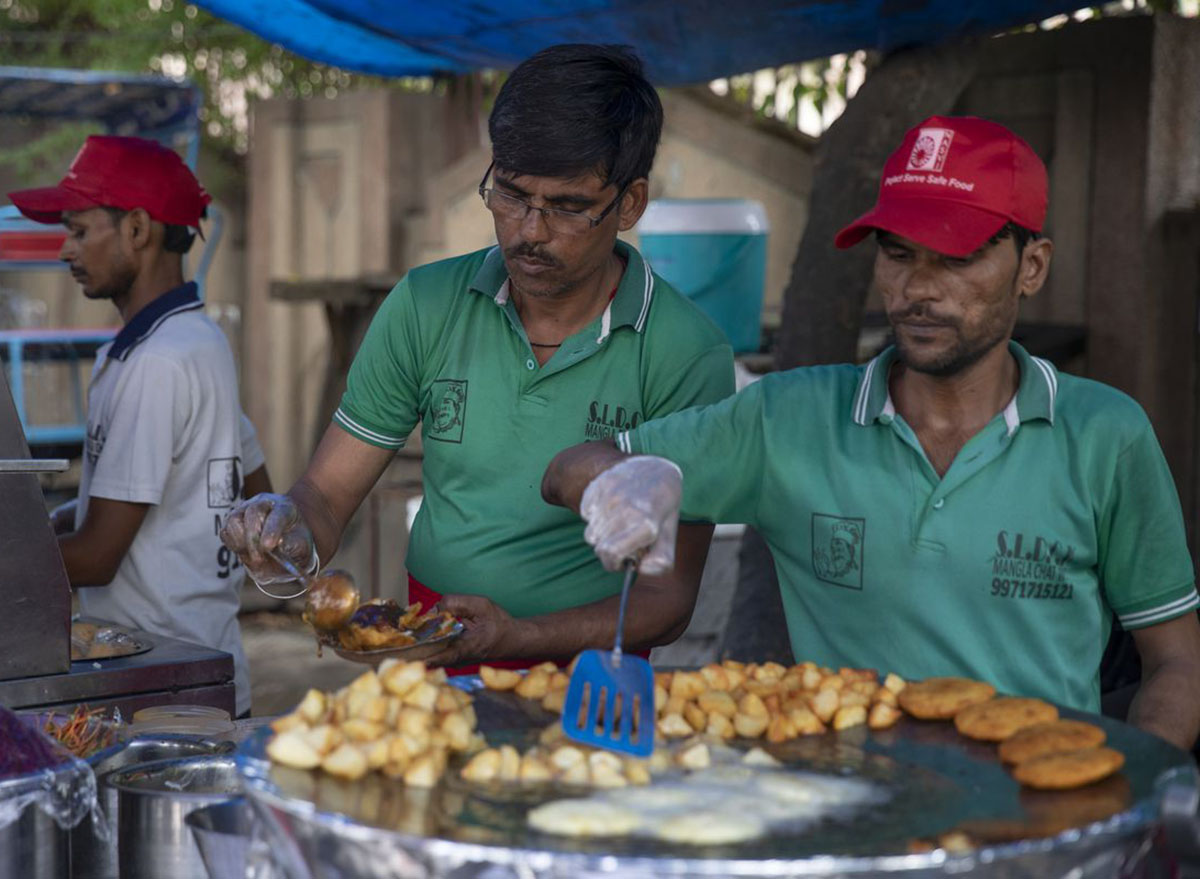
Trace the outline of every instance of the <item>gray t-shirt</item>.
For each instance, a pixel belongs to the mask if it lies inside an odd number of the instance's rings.
[[[118,348],[120,357],[110,356],[113,342],[99,349],[88,392],[88,430],[75,523],[82,525],[91,496],[152,505],[113,581],[107,586],[79,589],[80,609],[86,615],[226,651],[234,656],[238,714],[250,708],[249,676],[237,620],[244,570],[216,536],[223,518],[241,494],[244,474],[262,467],[263,455],[249,421],[241,412],[234,359],[222,331],[205,315],[199,303],[164,313],[134,344]]]

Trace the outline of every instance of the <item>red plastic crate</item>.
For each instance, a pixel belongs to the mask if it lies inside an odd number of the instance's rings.
[[[64,231],[57,229],[40,232],[0,232],[0,260],[9,261],[24,261],[57,260],[66,236]]]

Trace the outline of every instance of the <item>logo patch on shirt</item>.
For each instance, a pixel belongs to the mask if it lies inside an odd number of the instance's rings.
[[[847,588],[862,590],[862,564],[865,535],[865,519],[813,513],[812,518],[812,562],[815,575],[822,581]]]
[[[991,596],[1004,599],[1035,599],[1064,600],[1073,599],[1073,585],[1067,578],[1067,572],[1074,558],[1074,547],[1041,536],[1001,530],[996,536],[996,550],[991,560]]]
[[[431,398],[427,418],[426,436],[431,439],[453,443],[461,443],[464,431],[468,384],[466,380],[443,379],[434,381],[431,386]]]
[[[226,508],[232,506],[240,497],[243,484],[241,461],[239,457],[211,459],[207,462],[207,491],[209,508]]]
[[[90,466],[95,467],[102,452],[106,441],[106,433],[103,424],[88,425],[85,443],[85,455]]]
[[[588,441],[603,439],[614,436],[619,433],[636,428],[641,419],[640,413],[618,405],[606,403],[598,400],[594,400],[589,403],[587,421],[585,425],[585,436]]]

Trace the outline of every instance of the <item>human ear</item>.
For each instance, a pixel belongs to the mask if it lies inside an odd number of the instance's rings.
[[[1039,238],[1027,243],[1022,253],[1018,277],[1018,290],[1021,297],[1032,297],[1044,286],[1049,270],[1053,253],[1053,242],[1047,238]]]
[[[619,231],[627,231],[635,226],[646,208],[648,201],[648,180],[644,178],[638,178],[628,185],[617,210],[619,220],[618,227]]]
[[[125,233],[131,246],[135,249],[141,249],[149,245],[152,237],[152,220],[144,208],[134,208],[127,213],[124,219]]]

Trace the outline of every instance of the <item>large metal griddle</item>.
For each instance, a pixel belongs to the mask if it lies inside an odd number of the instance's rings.
[[[629,876],[859,876],[892,873],[921,876],[968,871],[990,876],[1115,876],[1145,855],[1160,824],[1160,807],[1167,788],[1195,792],[1197,771],[1186,753],[1117,720],[1066,710],[1062,715],[1099,724],[1128,759],[1121,773],[1093,786],[1051,794],[1022,789],[997,760],[994,746],[966,740],[949,724],[903,719],[891,730],[873,731],[860,727],[766,747],[792,768],[869,778],[889,791],[888,803],[867,808],[850,821],[829,820],[794,835],[777,834],[745,844],[716,847],[675,846],[643,838],[578,840],[539,833],[525,827],[527,809],[547,800],[585,793],[565,787],[473,786],[458,779],[453,768],[433,791],[413,790],[377,774],[352,784],[318,773],[271,766],[264,751],[271,730],[263,729],[241,747],[240,764],[249,797],[275,840],[278,855],[290,876],[537,877],[611,874]],[[558,718],[513,694],[475,690],[479,726],[491,743],[532,744],[539,730]],[[965,830],[978,845],[973,852],[954,855],[940,849],[914,853],[917,846],[954,830]]]

